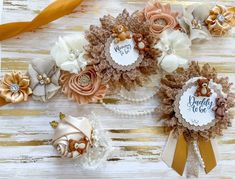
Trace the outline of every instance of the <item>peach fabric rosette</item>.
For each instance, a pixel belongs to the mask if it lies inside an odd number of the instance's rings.
[[[178,16],[178,12],[173,12],[172,13],[170,4],[162,5],[161,3],[157,2],[155,4],[151,4],[147,5],[144,9],[140,14],[140,18],[145,20],[149,22],[150,24],[149,30],[153,33],[155,34],[159,34],[165,30],[169,28],[174,29],[177,25],[178,24],[176,18]]]
[[[208,17],[205,21],[211,34],[217,36],[221,36],[225,34],[231,29],[233,14],[231,11],[227,11],[229,10],[225,7],[221,5],[216,5],[215,7],[210,10],[210,13]]]
[[[25,75],[20,72],[11,72],[13,73],[9,73],[5,74],[5,75],[1,81],[0,86],[0,95],[6,102],[13,103],[17,103],[28,100],[28,97],[32,92],[31,88],[29,87],[30,83],[30,81],[29,77]]]
[[[61,76],[60,79],[60,83],[62,87],[62,91],[68,98],[73,100],[81,104],[85,104],[91,102],[96,102],[99,100],[103,99],[106,93],[108,87],[107,84],[103,84],[102,81],[101,77],[100,77],[92,66],[87,66],[86,69],[77,74],[71,73],[64,71],[63,71]]]

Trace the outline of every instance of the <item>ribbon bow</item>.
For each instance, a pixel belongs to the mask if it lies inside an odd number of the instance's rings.
[[[186,141],[186,140],[183,134],[179,134],[178,137],[174,137],[173,131],[171,131],[164,152],[163,150],[162,158],[165,163],[170,167],[174,169],[176,172],[182,176],[184,171],[188,156],[189,145],[190,143]],[[204,169],[206,173],[209,173],[217,164],[217,157],[215,148],[215,144],[213,140],[208,140],[201,138],[197,140],[197,142],[200,154],[204,162]]]

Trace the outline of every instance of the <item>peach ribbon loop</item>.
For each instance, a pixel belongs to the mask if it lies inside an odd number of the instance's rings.
[[[71,13],[83,0],[57,0],[49,5],[31,21],[27,22],[16,22],[8,23],[0,25],[0,40],[4,40],[15,36],[21,33],[31,31],[43,25],[45,25],[59,18]]]

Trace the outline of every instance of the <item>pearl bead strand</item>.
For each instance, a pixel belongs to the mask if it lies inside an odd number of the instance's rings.
[[[154,91],[149,91],[149,94],[144,97],[140,98],[136,98],[130,97],[131,96],[127,94],[126,95],[124,91],[122,91],[118,94],[117,95],[125,100],[132,102],[137,103],[143,102],[149,100],[155,96],[156,92],[156,90],[152,90]]]
[[[145,110],[141,111],[136,111],[122,110],[115,107],[112,107],[107,105],[102,101],[101,100],[101,104],[107,109],[117,114],[131,116],[139,116],[151,114],[155,111],[155,108]]]
[[[198,158],[199,162],[203,168],[205,168],[205,164],[202,158],[199,150],[197,141],[193,141],[193,145],[194,151],[196,154]]]

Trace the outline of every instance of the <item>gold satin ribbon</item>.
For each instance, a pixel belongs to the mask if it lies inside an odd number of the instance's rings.
[[[175,151],[174,155],[173,164],[172,162],[172,167],[176,172],[182,176],[184,171],[185,165],[187,160],[188,152],[188,145],[185,139],[183,134],[182,134],[178,136],[178,138]]]
[[[52,3],[48,6],[40,13],[30,22],[16,22],[8,23],[0,25],[0,40],[4,40],[15,36],[19,34],[24,32],[31,31],[41,26],[49,23],[59,18],[72,12],[83,0],[56,0],[56,1]]]
[[[4,106],[5,105],[9,103],[7,102],[6,102],[4,98],[0,97],[0,106]]]
[[[233,13],[232,24],[234,27],[235,25],[235,6],[233,7],[228,8],[228,12],[229,11]]]
[[[184,171],[185,165],[187,161],[188,153],[188,145],[189,145],[185,139],[185,138],[182,133],[181,135],[178,136],[178,137],[173,160],[172,165],[171,167],[179,174],[182,176]],[[198,141],[198,145],[200,153],[205,165],[205,172],[208,173],[217,165],[215,154],[213,149],[212,144],[210,140],[206,140],[202,138],[201,137]]]
[[[205,172],[208,173],[216,166],[216,160],[212,145],[210,140],[206,140],[201,138],[198,142],[198,146],[200,151],[201,156],[203,159],[205,166]]]

